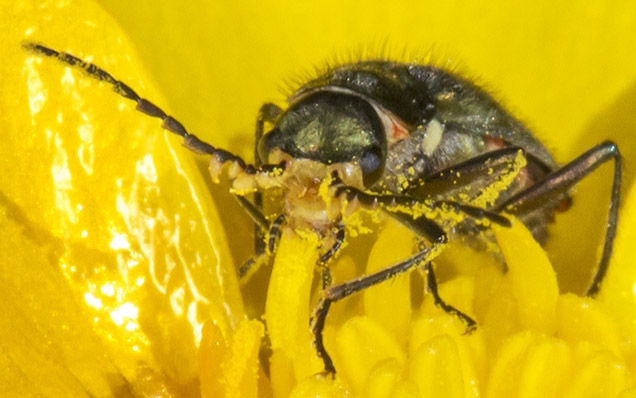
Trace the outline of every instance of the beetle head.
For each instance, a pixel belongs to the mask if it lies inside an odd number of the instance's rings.
[[[373,106],[363,97],[326,88],[309,94],[293,104],[278,120],[273,130],[263,136],[259,144],[259,156],[263,162],[271,161],[270,155],[278,149],[294,159],[309,159],[328,165],[343,163],[354,163],[360,168],[364,187],[370,187],[382,176],[387,154],[387,144],[383,124]]]

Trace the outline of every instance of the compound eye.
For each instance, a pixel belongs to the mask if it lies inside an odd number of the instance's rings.
[[[360,159],[359,164],[363,174],[363,183],[366,188],[371,186],[382,176],[384,165],[383,150],[379,147],[375,146],[366,150],[365,151]]]

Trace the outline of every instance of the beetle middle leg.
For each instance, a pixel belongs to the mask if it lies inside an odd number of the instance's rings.
[[[427,290],[433,297],[436,306],[440,308],[449,315],[454,316],[463,322],[466,327],[465,334],[470,334],[476,329],[476,321],[453,306],[447,303],[439,296],[437,280],[433,269],[432,262],[427,262],[422,271],[425,272],[425,281]],[[433,233],[430,229],[429,221],[425,218],[420,218],[414,219],[408,215],[399,213],[394,213],[390,215],[406,226],[418,235],[426,237]],[[420,244],[420,250],[426,248]]]
[[[475,330],[477,325],[476,321],[450,304],[447,304],[440,296],[438,290],[437,280],[434,273],[432,262],[428,262],[424,267],[424,271],[426,274],[426,285],[428,290],[431,294],[435,302],[435,305],[442,309],[447,314],[457,317],[465,324],[466,328],[465,335],[471,334]]]

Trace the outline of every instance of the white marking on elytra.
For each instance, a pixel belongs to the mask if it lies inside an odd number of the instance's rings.
[[[425,154],[429,157],[433,153],[440,144],[444,128],[437,119],[432,119],[428,124],[424,133],[422,140],[422,147]]]

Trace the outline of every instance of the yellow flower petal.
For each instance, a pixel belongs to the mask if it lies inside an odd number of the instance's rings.
[[[411,358],[423,355],[420,351],[427,347],[430,351],[435,344],[441,344],[442,349],[453,351],[448,355],[457,356],[448,360],[454,363],[438,364],[437,361],[442,361],[441,354],[434,353],[435,357],[429,358],[419,365],[422,373],[426,372],[424,365],[428,362],[430,367],[427,371],[444,371],[448,374],[452,373],[458,375],[457,384],[461,386],[465,396],[473,397],[479,395],[480,387],[480,379],[484,377],[486,361],[485,355],[484,334],[480,329],[468,336],[465,335],[466,327],[460,320],[438,309],[431,311],[424,310],[417,319],[411,323],[409,354]],[[442,296],[449,301],[455,303],[448,295]],[[411,377],[417,384],[420,377]],[[444,285],[453,284],[456,280],[455,279]],[[447,367],[439,370],[438,365]],[[428,384],[436,383],[429,379]],[[427,388],[433,388],[430,384]]]
[[[521,374],[518,380],[518,396],[526,398],[553,397],[560,397],[569,375],[570,369],[570,361],[569,352],[567,344],[562,341],[556,339],[542,338],[537,338],[533,345],[528,348],[524,361],[524,366]]]
[[[625,388],[626,376],[626,370],[621,360],[607,351],[601,351],[588,359],[581,370],[574,376],[571,386],[563,396],[567,398],[581,397],[582,398],[602,396],[612,397],[616,396]]]
[[[292,362],[297,380],[301,380],[322,370],[322,362],[318,359],[312,344],[312,338],[309,327],[310,310],[309,305],[310,289],[315,266],[318,256],[318,247],[317,238],[312,232],[300,237],[288,228],[284,227],[278,248],[278,252],[270,279],[268,297],[266,305],[266,318],[272,351],[280,351]]]
[[[495,228],[494,231],[497,238],[497,242],[507,262],[508,268],[508,277],[510,278],[522,326],[526,329],[548,334],[552,334],[556,327],[556,311],[558,295],[558,287],[555,273],[545,253],[532,237],[529,231],[518,221],[514,221],[512,228]]]
[[[253,320],[242,320],[226,345],[220,329],[211,322],[204,324],[203,335],[199,349],[199,372],[202,398],[223,397],[242,397],[246,398],[266,395],[268,383],[260,383],[260,379],[264,377],[259,364],[259,351],[264,331],[263,323]]]
[[[475,395],[466,395],[467,391],[464,391],[464,381],[462,375],[462,366],[456,344],[448,335],[443,335],[429,341],[428,343],[421,345],[410,359],[409,374],[409,378],[418,385],[421,396],[443,396],[451,398],[458,397],[473,396]]]
[[[198,358],[199,373],[201,393],[201,398],[221,397],[224,392],[222,382],[222,374],[221,365],[226,361],[227,351],[227,347],[221,330],[213,322],[209,321],[204,324],[202,331],[202,336],[199,347]]]
[[[264,334],[264,328],[261,322],[255,321],[245,321],[240,322],[230,341],[230,349],[226,359],[221,366],[223,374],[221,380],[225,388],[225,397],[240,397],[247,398],[257,396],[258,391],[259,365],[259,351],[261,344],[261,339]]]
[[[134,110],[135,104],[115,95],[109,87],[55,61],[26,53],[19,43],[31,39],[91,60],[161,104],[161,97],[126,39],[113,20],[92,2],[18,2],[0,5],[2,18],[10,22],[0,33],[3,46],[1,117],[0,123],[4,136],[0,154],[6,161],[0,176],[2,188],[1,204],[4,220],[0,233],[4,242],[15,242],[2,256],[5,314],[15,314],[0,326],[5,364],[22,382],[8,384],[18,396],[31,390],[49,396],[95,395],[109,397],[154,373],[152,384],[174,383],[184,389],[197,389],[196,349],[202,323],[213,318],[226,333],[244,314],[231,257],[204,179],[200,175],[191,155],[183,151],[178,140],[161,131],[158,121],[147,118]],[[17,319],[24,319],[22,333],[14,326]]]
[[[364,393],[360,395],[370,398],[390,398],[396,387],[400,381],[400,377],[402,372],[402,365],[396,358],[390,358],[376,364],[369,373],[368,381]]]
[[[410,275],[399,275],[389,282],[366,289],[363,294],[364,312],[370,317],[386,327],[388,331],[399,339],[400,345],[404,346],[406,338],[411,315],[410,292]],[[397,263],[411,256],[415,246],[414,235],[408,228],[389,218],[380,233],[369,255],[369,260],[366,270],[366,274],[377,272],[389,265]],[[391,300],[386,299],[391,296]]]
[[[289,396],[291,398],[342,398],[347,396],[347,391],[338,382],[338,380],[328,380],[317,378],[308,378],[299,383]]]
[[[338,332],[337,345],[338,356],[334,360],[335,367],[340,368],[344,378],[355,393],[361,393],[366,385],[371,370],[377,364],[387,359],[392,358],[403,364],[405,360],[405,352],[399,345],[393,335],[369,317],[355,317],[343,325]]]
[[[519,380],[523,366],[523,360],[527,350],[533,340],[533,335],[529,332],[524,332],[512,336],[510,339],[506,340],[498,350],[496,356],[494,357],[486,393],[487,397],[499,398],[515,396],[518,386],[513,380]]]
[[[589,298],[583,298],[569,294],[559,296],[558,305],[558,320],[557,335],[561,338],[569,342],[585,341],[599,346],[604,349],[608,349],[619,356],[621,343],[616,326],[613,319],[611,319],[606,308],[601,307],[598,302]]]

